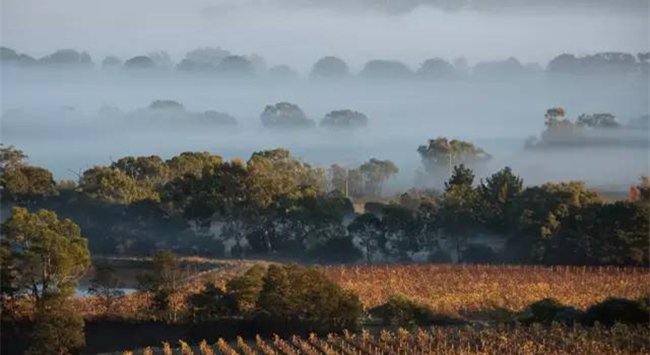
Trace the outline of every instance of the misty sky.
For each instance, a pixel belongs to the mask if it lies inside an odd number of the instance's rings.
[[[571,8],[528,8],[515,1],[509,2],[520,6],[495,8],[488,11],[471,7],[451,11],[421,4],[455,3],[451,1],[404,0],[398,1],[363,0],[345,1],[251,0],[57,0],[2,0],[2,25],[1,44],[35,56],[42,56],[60,48],[72,48],[89,51],[97,63],[108,53],[126,57],[166,49],[177,62],[185,52],[197,47],[219,46],[239,54],[257,53],[265,57],[271,65],[285,63],[304,71],[323,55],[337,55],[347,59],[355,70],[370,58],[398,59],[416,68],[424,59],[437,56],[450,59],[464,55],[472,62],[517,56],[522,62],[539,62],[544,65],[554,56],[563,52],[582,54],[606,51],[647,52],[649,45],[648,12],[643,0],[600,0],[593,3],[607,2],[637,5],[632,12],[622,5],[609,8],[586,6]]]

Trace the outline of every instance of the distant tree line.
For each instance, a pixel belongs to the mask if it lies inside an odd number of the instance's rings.
[[[545,69],[537,64],[524,64],[513,57],[502,60],[480,62],[471,68],[463,58],[458,58],[452,62],[439,58],[425,59],[415,71],[401,61],[380,59],[369,60],[356,75],[360,78],[378,80],[454,80],[472,77],[480,78],[526,77],[541,73],[586,75],[603,74],[623,74],[648,75],[650,66],[650,53],[644,52],[635,54],[619,52],[602,52],[579,57],[565,53],[557,56],[550,61]],[[286,65],[268,67],[263,57],[256,55],[238,55],[218,47],[206,47],[192,50],[178,63],[174,63],[166,52],[162,51],[139,55],[123,60],[115,56],[107,56],[100,63],[101,68],[108,70],[122,69],[129,70],[175,70],[179,72],[209,74],[226,77],[250,78],[264,76],[277,80],[293,80],[299,77],[297,71]],[[88,69],[96,66],[88,52],[71,49],[62,49],[38,59],[6,47],[0,47],[0,64],[30,68],[35,67],[71,68]],[[355,76],[350,70],[348,64],[338,57],[326,56],[316,61],[311,70],[310,77],[314,79],[341,79]]]
[[[353,201],[382,201],[382,184],[399,171],[393,162],[373,159],[355,168],[345,168],[335,165],[328,170],[311,166],[282,149],[255,152],[247,162],[237,160],[227,161],[208,152],[187,152],[166,160],[156,156],[122,158],[108,166],[97,166],[82,173],[78,182],[55,182],[50,171],[25,164],[23,153],[11,147],[2,148],[2,199],[5,205],[24,206],[31,210],[48,209],[79,224],[94,254],[148,255],[152,250],[169,249],[182,254],[241,257],[260,256],[324,263],[426,260],[444,262],[503,262],[556,264],[647,265],[649,188],[647,179],[632,188],[628,201],[607,202],[580,182],[550,183],[539,186],[524,187],[523,180],[506,167],[482,181],[475,181],[473,171],[467,166],[472,160],[455,160],[469,152],[488,154],[468,143],[452,143],[442,138],[429,143],[454,149],[450,175],[446,175],[443,191],[410,190],[386,202],[368,202],[362,209],[353,207]],[[447,171],[449,164],[443,154],[452,156],[448,150],[437,157]],[[433,149],[420,149],[426,159],[432,159]]]

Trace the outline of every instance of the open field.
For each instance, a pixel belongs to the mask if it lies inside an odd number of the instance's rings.
[[[284,339],[276,336],[272,339],[256,338],[255,342],[247,342],[240,338],[235,342],[229,343],[220,338],[216,344],[210,345],[205,342],[193,347],[182,341],[175,350],[167,343],[164,348],[153,349],[149,348],[133,352],[127,351],[124,355],[147,354],[199,354],[203,355],[224,354],[305,354],[309,355],[322,354],[330,355],[339,354],[351,355],[364,354],[557,354],[635,354],[648,353],[650,349],[647,340],[650,336],[650,330],[645,326],[634,327],[619,325],[611,328],[595,327],[588,328],[578,327],[567,327],[556,325],[550,328],[538,327],[521,328],[517,327],[459,328],[447,328],[417,329],[410,332],[403,329],[392,331],[382,331],[378,334],[372,334],[366,331],[359,334],[346,333],[340,336],[330,335],[320,338],[312,334],[306,338],[295,336]]]
[[[409,265],[366,266],[333,266],[324,268],[326,275],[343,287],[358,294],[366,308],[381,304],[391,295],[400,293],[429,306],[436,312],[457,315],[465,315],[502,309],[513,311],[520,311],[531,303],[544,298],[555,298],[564,304],[583,309],[608,297],[638,298],[650,291],[650,275],[647,269],[637,268],[595,267],[564,267],[473,265],[451,265],[413,264]]]

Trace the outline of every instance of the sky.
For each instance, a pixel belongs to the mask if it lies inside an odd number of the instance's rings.
[[[259,54],[266,58],[269,64],[288,64],[304,72],[319,58],[326,55],[337,55],[349,62],[354,69],[360,68],[367,60],[380,58],[403,61],[415,69],[426,58],[441,57],[449,60],[463,56],[472,63],[515,56],[523,62],[537,62],[544,65],[556,55],[565,52],[584,54],[602,51],[623,51],[635,53],[649,50],[648,6],[635,6],[633,11],[620,4],[644,4],[637,0],[593,0],[594,4],[611,1],[613,7],[582,6],[568,9],[554,7],[534,8],[521,5],[524,0],[510,2],[519,6],[496,6],[488,10],[471,6],[450,10],[444,5],[454,2],[438,0],[352,0],[348,1],[248,0],[57,0],[2,0],[0,44],[39,57],[61,48],[87,50],[97,62],[107,55],[114,54],[124,58],[159,50],[167,50],[175,61],[181,60],[185,52],[198,47],[218,46],[239,54]],[[506,0],[489,0],[493,3]]]

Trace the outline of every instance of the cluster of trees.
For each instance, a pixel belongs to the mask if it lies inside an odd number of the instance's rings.
[[[486,152],[481,148],[476,146],[470,142],[454,139],[449,140],[447,137],[437,137],[439,138],[429,140],[428,144],[419,146],[417,151],[420,155],[423,164],[426,171],[436,179],[443,180],[450,176],[454,166],[462,164],[474,168],[480,167],[484,163],[492,159],[491,155]]]
[[[257,152],[245,163],[237,160],[227,161],[209,153],[184,153],[167,160],[156,157],[126,157],[108,166],[98,166],[83,172],[78,184],[57,184],[51,177],[34,179],[20,171],[32,167],[20,162],[23,155],[14,149],[4,148],[3,156],[13,157],[14,162],[3,163],[2,198],[11,204],[51,209],[78,222],[89,239],[92,251],[102,253],[147,254],[152,250],[169,249],[189,254],[245,256],[262,255],[328,263],[334,262],[418,260],[476,262],[517,262],[524,263],[644,265],[648,263],[648,183],[644,181],[630,192],[630,200],[607,203],[579,182],[552,183],[524,188],[523,181],[507,167],[477,183],[470,168],[457,161],[442,193],[412,190],[387,203],[366,203],[365,213],[356,213],[351,199],[380,198],[383,183],[399,170],[392,162],[373,159],[356,168],[347,170],[335,165],[327,172],[303,162],[282,149]],[[14,174],[20,176],[24,183],[12,184]]]
[[[647,115],[632,119],[629,123],[624,125],[618,122],[614,114],[608,113],[596,113],[588,114],[584,113],[578,116],[574,122],[567,118],[565,109],[561,107],[548,108],[544,116],[545,129],[540,140],[532,136],[526,143],[526,148],[540,148],[558,146],[613,145],[632,145],[647,146],[649,142],[647,136],[649,116]]]
[[[548,63],[548,71],[552,73],[587,74],[612,74],[635,73],[641,73],[647,75],[650,63],[650,53],[646,52],[635,55],[629,53],[615,52],[605,52],[591,55],[586,55],[581,57],[577,57],[571,54],[563,54],[556,57]]]
[[[321,332],[341,331],[345,329],[355,329],[363,310],[362,305],[357,295],[349,291],[344,290],[313,267],[302,267],[294,264],[284,265],[254,266],[243,275],[229,280],[223,289],[212,283],[208,283],[202,291],[187,298],[190,319],[195,322],[213,321],[229,317],[238,317],[251,318],[263,323],[270,323],[282,330],[292,325],[302,325],[303,329]]]
[[[307,117],[304,112],[298,105],[286,102],[280,102],[273,105],[267,105],[259,117],[265,127],[278,128],[310,128],[315,126],[315,122]],[[321,127],[349,129],[350,128],[362,127],[367,125],[368,119],[366,115],[357,111],[346,109],[341,110],[333,110],[320,120]]]
[[[237,119],[229,114],[213,110],[209,110],[202,112],[194,112],[186,110],[182,103],[172,100],[154,100],[146,108],[137,110],[126,114],[117,109],[113,109],[106,107],[100,111],[100,116],[107,116],[111,119],[119,118],[123,118],[131,122],[146,122],[150,121],[156,124],[173,123],[175,122],[201,124],[207,126],[228,126],[237,125]]]
[[[108,56],[101,63],[102,68],[146,69],[175,70],[182,72],[212,73],[216,75],[239,77],[250,77],[266,75],[274,79],[291,80],[299,76],[295,70],[286,65],[279,65],[268,68],[263,58],[257,55],[237,55],[218,47],[206,47],[189,51],[178,64],[174,64],[166,52],[155,52],[130,58],[124,61],[114,56]],[[451,63],[441,58],[431,58],[426,60],[414,71],[402,62],[391,60],[369,60],[358,74],[360,78],[395,80],[407,79],[440,80],[462,79],[471,76],[479,78],[524,77],[544,72],[543,68],[536,64],[523,64],[513,56],[504,60],[481,62],[471,68],[462,57]],[[604,52],[579,57],[569,54],[561,54],[549,62],[546,72],[552,74],[640,74],[647,75],[650,64],[650,53],[639,53],[635,55],[621,52]],[[37,59],[5,47],[0,47],[0,63],[30,67],[35,65],[44,66],[74,68],[92,68],[94,65],[89,53],[68,49],[59,50],[50,55]],[[340,79],[354,76],[343,59],[331,56],[320,58],[313,66],[310,75],[314,79]]]

